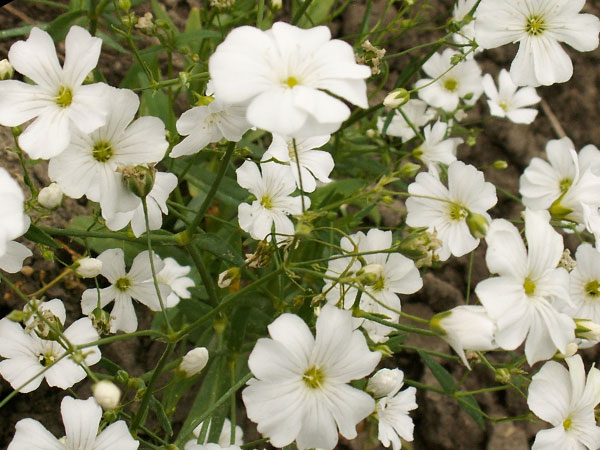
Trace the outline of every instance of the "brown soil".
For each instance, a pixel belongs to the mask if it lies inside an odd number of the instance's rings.
[[[600,144],[600,129],[597,125],[600,115],[600,97],[597,71],[600,61],[600,50],[589,53],[570,52],[574,63],[574,76],[569,83],[539,89],[538,93],[547,101],[550,113],[541,112],[532,126],[516,125],[501,119],[488,119],[475,147],[460,146],[459,158],[482,168],[497,160],[506,160],[510,167],[504,171],[486,170],[486,179],[514,194],[518,194],[518,178],[533,156],[543,156],[546,141],[559,137],[551,119],[552,114],[579,149],[587,143]],[[484,431],[451,399],[429,391],[418,391],[419,408],[412,414],[415,424],[415,441],[411,448],[422,450],[519,450],[529,448],[537,431],[543,426],[539,422],[489,423]],[[467,285],[468,257],[459,258],[424,276],[424,290],[404,300],[403,308],[406,312],[425,317],[463,303]],[[61,436],[63,432],[61,419],[58,413],[63,391],[43,385],[33,393],[16,397],[0,411],[0,448],[6,448],[13,436],[15,422],[28,416],[40,420],[54,435]],[[163,345],[139,338],[103,348],[103,354],[135,375],[153,367]],[[55,9],[18,0],[10,4],[13,9],[0,8],[0,30],[23,25],[23,19],[34,21],[48,21],[58,15]],[[56,268],[36,251],[22,272],[10,277],[24,292],[34,292],[57,275]],[[478,400],[486,413],[495,417],[525,414],[527,407],[523,398],[509,392],[479,396]],[[408,377],[427,384],[438,385],[430,371],[424,368],[416,354],[403,353],[383,364],[388,367],[400,367]],[[63,298],[72,319],[79,314],[78,301],[85,286],[74,278],[47,291],[48,298]],[[478,56],[482,69],[495,77],[501,68],[508,68],[516,50],[515,46],[507,46]],[[365,9],[364,2],[352,2],[340,20],[331,26],[338,35],[351,35],[358,31]],[[99,66],[115,85],[131,62],[116,52],[105,50]],[[12,145],[12,136],[8,130],[0,129],[0,165],[7,168],[17,177],[21,177],[19,164],[13,154],[4,150]],[[70,217],[86,212],[86,202],[67,200],[52,218],[58,226],[68,223]],[[195,0],[184,1],[170,0],[165,3],[175,23],[181,25],[190,7],[200,3]],[[499,193],[499,203],[491,212],[494,217],[518,218],[521,208]],[[483,244],[475,252],[471,287],[489,276],[484,260],[485,248]],[[493,374],[478,365],[465,384],[472,389],[494,383]],[[21,306],[20,302],[4,285],[0,285],[0,317]],[[409,344],[446,352],[452,352],[443,341],[411,335]],[[389,54],[401,51],[424,41],[424,36],[402,38],[386,47]],[[372,443],[365,430],[354,442],[340,444],[340,448],[365,449],[384,448]],[[489,115],[486,103],[481,99],[466,121],[474,123]],[[387,89],[394,88],[395,76],[408,62],[408,58],[393,59],[392,72]],[[396,205],[383,216],[388,225],[398,224],[402,204]],[[453,2],[449,0],[431,0],[432,10],[441,13],[450,10]],[[48,183],[45,163],[35,167],[35,182],[42,186]],[[74,391],[86,398],[90,394],[89,381],[76,385]],[[444,366],[459,379],[466,369],[453,363]],[[383,9],[385,0],[375,0],[372,15],[377,18]],[[10,386],[0,378],[0,399],[12,392]],[[2,41],[0,45],[0,59],[4,58],[12,41]],[[254,425],[244,424],[247,440],[256,435]],[[600,7],[588,3],[586,11],[600,16]],[[599,352],[592,350],[585,353],[590,361],[595,360]],[[150,317],[142,315],[140,327],[148,326]],[[69,259],[68,252],[58,252],[59,257]],[[572,249],[576,242],[566,239]]]

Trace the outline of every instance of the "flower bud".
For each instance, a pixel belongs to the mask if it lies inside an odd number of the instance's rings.
[[[500,368],[495,371],[495,380],[500,383],[504,384],[508,384],[511,380],[512,375],[510,370],[506,368]]]
[[[472,213],[470,210],[465,220],[472,236],[478,239],[484,238],[486,236],[489,225],[488,221],[482,214]]]
[[[228,288],[231,284],[236,282],[240,277],[240,269],[236,267],[233,267],[219,274],[218,281],[218,287],[223,288]]]
[[[421,168],[421,166],[417,164],[409,162],[407,162],[400,167],[399,172],[400,176],[406,179],[410,179],[414,178]]]
[[[466,366],[470,368],[465,353],[465,349],[472,350],[491,350],[496,348],[494,340],[494,334],[496,330],[496,324],[487,314],[485,310],[482,306],[472,305],[462,305],[435,315],[430,321],[430,328],[435,332],[454,349]]]
[[[550,215],[551,213],[552,218],[562,220],[573,211],[572,209],[561,205],[560,200],[562,199],[562,195],[560,198],[554,201],[549,209]]]
[[[179,366],[179,370],[183,371],[186,377],[191,377],[197,374],[203,370],[207,363],[209,358],[209,354],[207,349],[203,347],[199,347],[189,351],[183,358]]]
[[[492,165],[492,167],[498,170],[503,170],[507,168],[508,167],[508,163],[506,161],[502,160],[496,160]]]
[[[55,183],[51,183],[50,185],[41,189],[38,195],[38,203],[43,207],[49,209],[54,209],[60,206],[63,197],[63,193],[59,186]]]
[[[121,10],[126,13],[128,12],[131,7],[131,1],[129,0],[119,0],[118,5]]]
[[[75,271],[78,276],[82,278],[91,278],[95,277],[101,273],[103,265],[101,260],[94,258],[89,257],[85,257],[78,260],[77,263],[78,265]]]
[[[568,344],[567,345],[565,349],[565,353],[563,353],[559,351],[558,350],[554,356],[554,357],[560,359],[565,359],[570,357],[576,354],[579,348],[577,344],[578,343],[572,342]]]
[[[590,340],[600,340],[600,325],[590,320],[586,319],[574,319],[576,324],[575,334],[578,338]]]
[[[282,0],[271,0],[271,6],[273,10],[278,10],[282,8]]]
[[[116,409],[119,404],[121,393],[120,389],[112,382],[107,380],[102,380],[92,386],[93,395],[96,401],[103,409],[107,410],[111,410]]]
[[[410,100],[410,96],[407,90],[403,88],[399,88],[392,91],[387,95],[383,101],[383,105],[392,108],[396,108],[406,103]]]
[[[380,370],[369,379],[366,390],[373,394],[375,398],[379,398],[388,396],[393,396],[401,388],[403,381],[403,372],[399,369],[386,369],[388,368]]]
[[[0,79],[3,80],[11,79],[12,78],[14,74],[14,70],[11,64],[10,63],[7,59],[2,59],[0,62]]]
[[[145,198],[151,191],[154,185],[155,173],[155,169],[139,165],[134,167],[126,167],[121,170],[125,183],[129,191],[138,197]]]

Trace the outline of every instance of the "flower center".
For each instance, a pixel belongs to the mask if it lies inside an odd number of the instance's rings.
[[[295,77],[291,76],[284,81],[284,83],[290,88],[292,88],[298,84],[299,84],[299,82]]]
[[[536,285],[534,281],[527,277],[524,282],[523,285],[524,290],[527,296],[531,296],[535,293]]]
[[[504,111],[508,111],[508,106],[507,102],[503,101],[500,101],[499,104],[500,108]]]
[[[55,103],[62,108],[64,108],[70,106],[72,102],[72,91],[69,87],[63,86],[61,86],[58,93],[57,97],[55,97]]]
[[[48,367],[54,363],[56,359],[55,355],[51,353],[45,353],[47,354],[43,354],[39,355],[39,361],[45,366],[43,367]]]
[[[588,297],[598,298],[600,295],[600,284],[597,280],[593,280],[585,284],[584,289]]]
[[[126,291],[130,288],[132,284],[130,279],[125,277],[122,277],[117,280],[115,284],[115,287],[122,292]]]
[[[106,141],[99,141],[94,144],[93,148],[92,153],[93,158],[99,162],[105,163],[110,160],[114,153],[114,152],[110,143]]]
[[[563,426],[565,430],[566,431],[567,431],[571,428],[572,424],[572,421],[570,417],[569,417],[563,422]]]
[[[457,80],[452,78],[446,78],[444,81],[443,85],[446,90],[450,92],[456,92],[459,84]]]
[[[260,203],[265,209],[272,209],[274,205],[273,206],[273,201],[271,197],[267,195],[261,198]]]
[[[532,15],[527,19],[526,28],[526,32],[531,36],[537,36],[543,33],[546,29],[546,25],[542,17],[537,15]]]
[[[449,212],[449,216],[451,220],[456,221],[460,221],[464,219],[468,214],[468,210],[462,206],[457,204],[451,204],[450,207]]]
[[[563,178],[559,183],[559,188],[562,194],[566,193],[572,184],[572,180],[568,178]]]
[[[322,371],[316,366],[313,366],[307,370],[304,374],[302,378],[307,387],[312,389],[316,389],[321,388],[325,377]]]

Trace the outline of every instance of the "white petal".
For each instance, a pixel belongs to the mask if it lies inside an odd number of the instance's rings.
[[[15,436],[9,445],[7,450],[65,450],[64,444],[60,443],[42,424],[35,420],[27,418],[17,422]]]
[[[133,439],[125,422],[120,420],[106,427],[97,437],[92,450],[114,450],[118,448],[120,450],[136,450],[139,446],[139,442]]]
[[[41,114],[48,108],[53,108],[53,102],[42,89],[38,86],[27,84],[20,81],[12,80],[0,81],[0,124],[7,126],[18,126],[34,118]]]
[[[62,80],[62,71],[56,53],[54,44],[49,34],[34,26],[31,31],[29,37],[26,41],[19,41],[12,45],[9,51],[8,56],[11,65],[20,73],[25,75],[40,85],[58,90]]]
[[[65,428],[67,441],[70,447],[76,449],[93,449],[93,444],[95,440],[102,415],[102,409],[92,397],[86,400],[77,400],[71,397],[64,397],[61,403],[61,412]]]
[[[77,26],[72,26],[69,30],[65,42],[65,60],[63,68],[66,81],[70,86],[80,85],[91,71],[96,67],[100,55],[102,40],[96,37],[92,37],[88,31],[81,27]]]
[[[48,159],[61,153],[69,144],[71,138],[69,114],[66,109],[61,109],[57,106],[56,108],[48,109],[38,116],[36,120],[30,124],[18,138],[19,145],[32,159]]]

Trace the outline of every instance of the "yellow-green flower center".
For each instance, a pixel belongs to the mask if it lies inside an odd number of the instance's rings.
[[[571,428],[572,425],[572,421],[571,418],[568,417],[563,423],[563,426],[566,432],[567,431]]]
[[[503,101],[500,101],[499,104],[500,108],[504,111],[508,111],[508,106],[507,102]]]
[[[572,184],[572,180],[568,178],[563,178],[559,183],[559,187],[562,194],[566,193]]]
[[[526,28],[526,32],[531,36],[537,36],[543,33],[546,29],[546,25],[544,20],[541,16],[533,15],[527,18]]]
[[[106,141],[99,141],[94,144],[93,148],[92,153],[93,158],[99,162],[103,163],[109,161],[113,155],[114,152],[110,143]]]
[[[457,80],[452,78],[446,78],[443,83],[444,88],[448,91],[451,92],[456,92],[458,88],[458,84],[459,84]]]
[[[460,221],[464,219],[468,214],[468,210],[464,207],[460,205],[456,204],[451,204],[449,210],[449,216],[451,220],[456,221]]]
[[[292,88],[298,84],[299,84],[299,82],[295,77],[291,76],[284,81],[284,83],[290,88]]]
[[[535,292],[536,287],[536,283],[534,281],[527,277],[524,282],[523,285],[524,290],[526,295],[529,296],[533,295]]]
[[[264,208],[268,209],[272,209],[273,207],[273,201],[271,197],[267,195],[261,198],[260,203]]]
[[[129,278],[123,277],[117,280],[115,284],[115,287],[119,290],[123,292],[127,291],[132,285],[131,281]]]
[[[307,387],[313,389],[317,389],[321,388],[325,377],[322,371],[316,366],[313,366],[305,372],[303,376],[303,380]]]
[[[584,287],[586,294],[590,297],[596,298],[600,296],[600,284],[598,280],[593,280],[587,283],[586,283]]]
[[[56,356],[52,353],[47,353],[39,356],[39,359],[42,364],[46,367],[48,367],[54,363],[56,359]]]
[[[68,87],[65,86],[61,86],[58,93],[57,97],[55,99],[55,103],[62,108],[64,108],[70,106],[72,102],[72,90]]]

